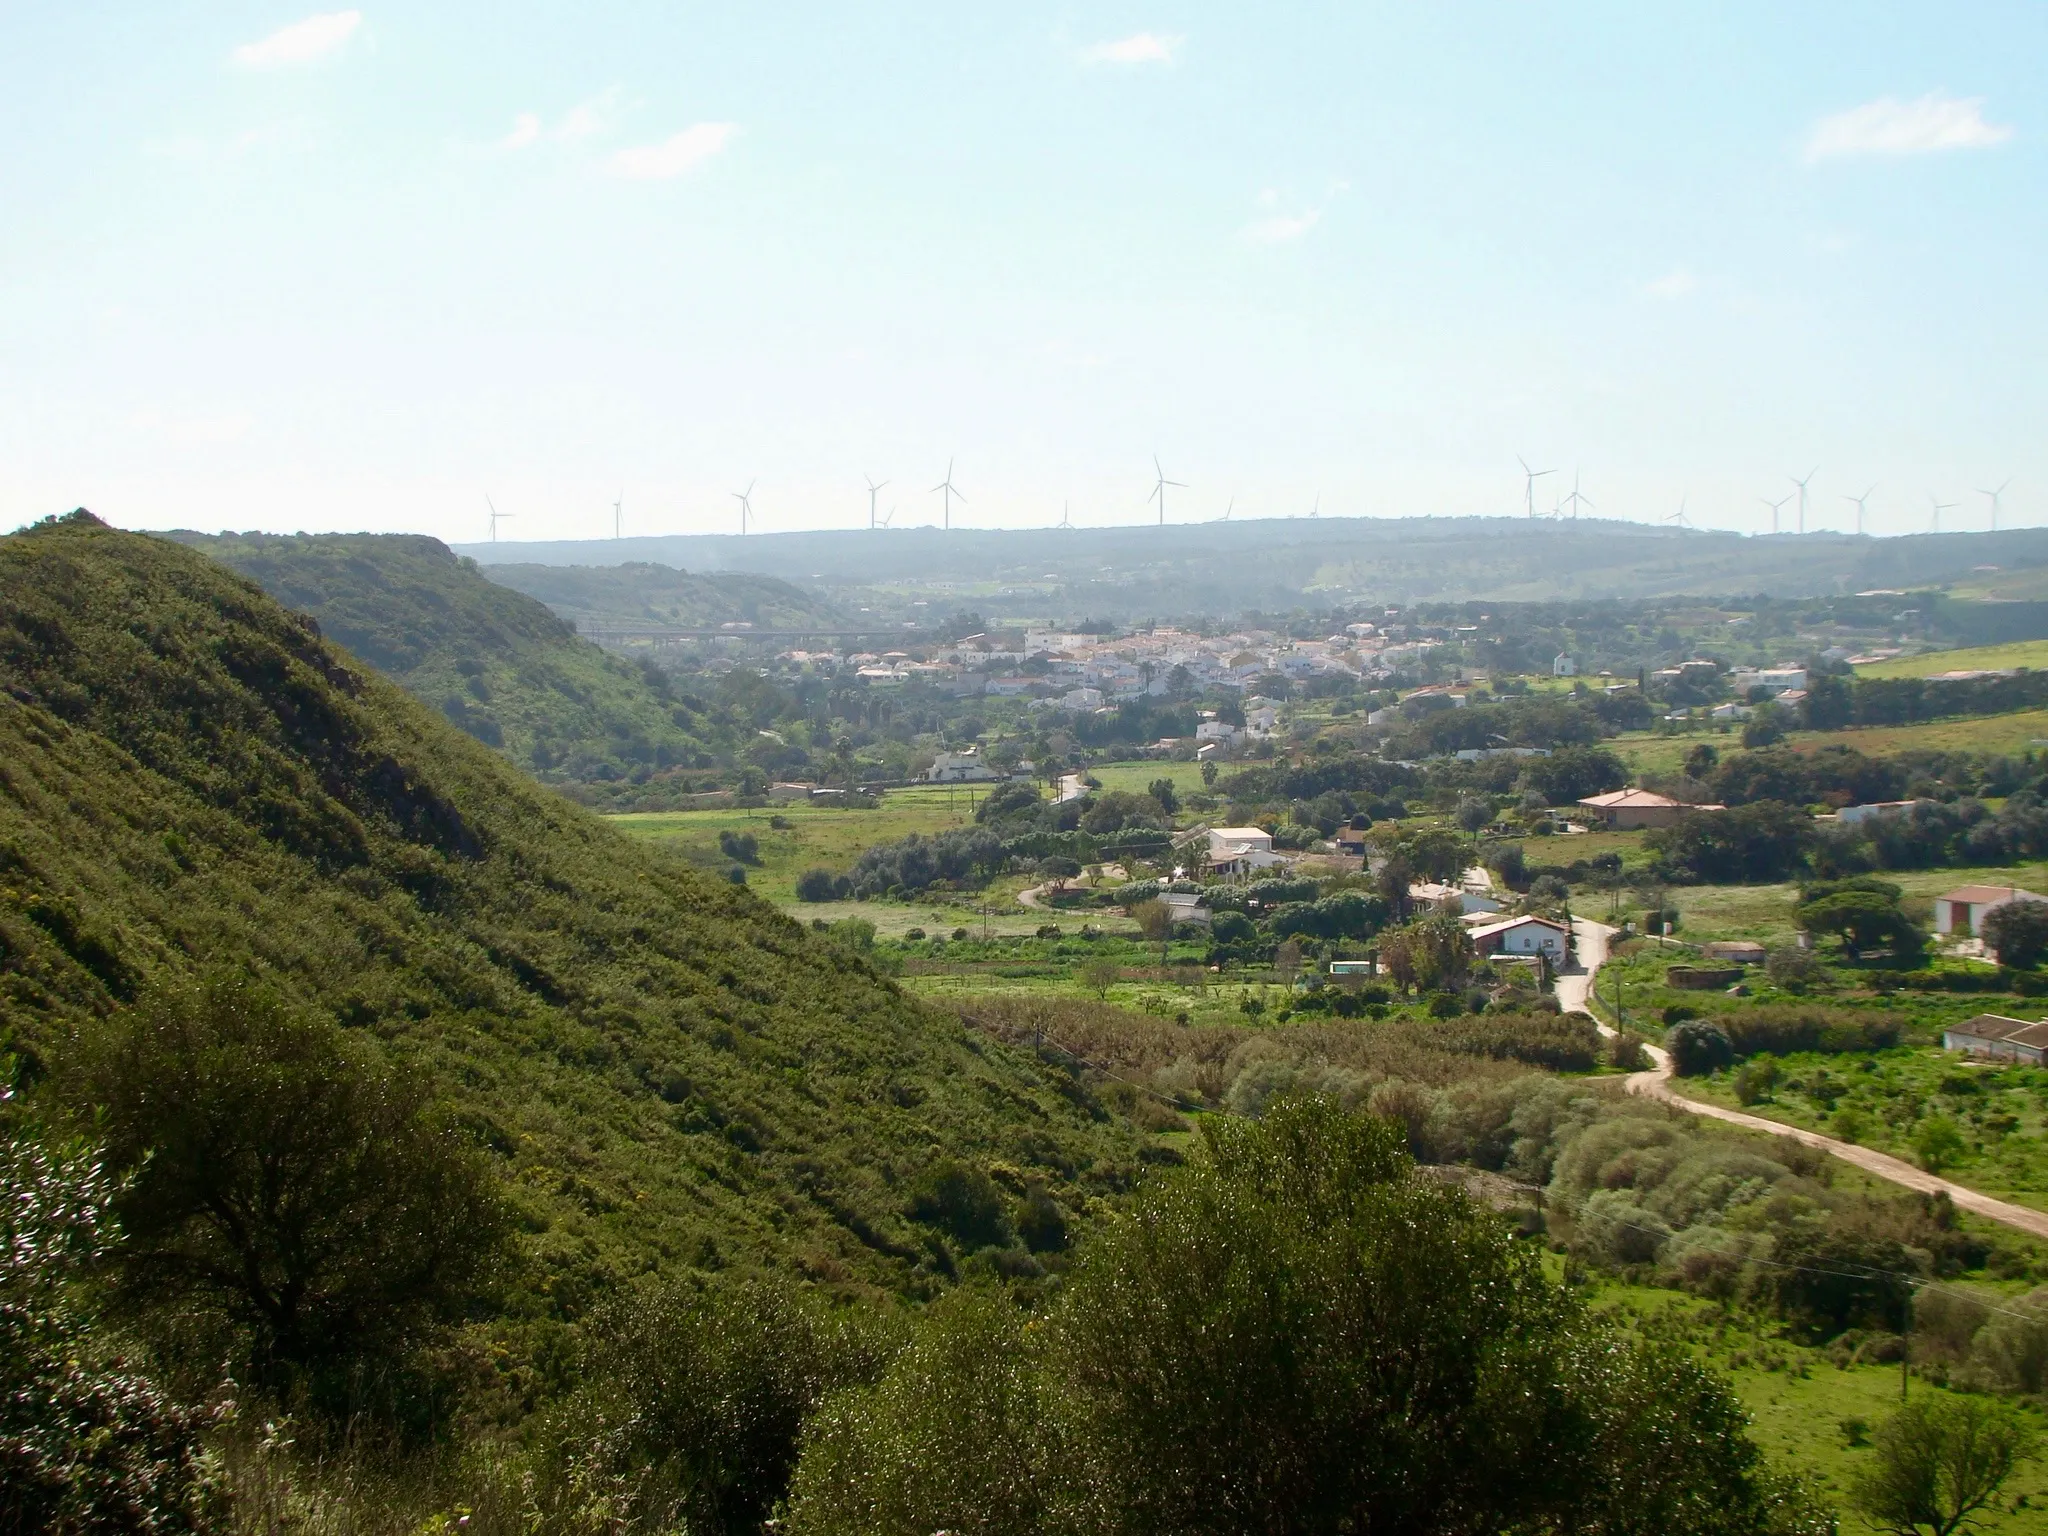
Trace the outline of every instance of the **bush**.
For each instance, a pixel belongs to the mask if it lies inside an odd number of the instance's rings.
[[[1667,1034],[1666,1043],[1676,1074],[1680,1076],[1704,1076],[1731,1064],[1734,1058],[1734,1051],[1728,1036],[1717,1023],[1705,1020],[1688,1020],[1673,1027]]]
[[[1724,1033],[1737,1057],[1768,1053],[1780,1056],[1804,1052],[1832,1054],[1884,1050],[1898,1045],[1902,1033],[1895,1017],[1871,1011],[1792,1004],[1765,1004],[1716,1014],[1710,1021]]]
[[[0,1146],[0,1529],[25,1533],[105,1532],[113,1536],[140,1536],[213,1529],[217,1493],[202,1446],[207,1416],[180,1407],[103,1347],[64,1297],[72,1282],[106,1250],[115,1184],[85,1152],[53,1153],[10,1139]]]
[[[946,1159],[928,1171],[912,1189],[908,1211],[912,1219],[942,1231],[967,1250],[1010,1246],[1015,1237],[1001,1193],[987,1172]]]
[[[758,853],[758,840],[754,833],[746,832],[736,832],[730,829],[722,829],[718,835],[719,848],[726,857],[744,865],[758,865],[760,861]]]
[[[798,876],[795,886],[795,893],[799,901],[810,903],[826,902],[845,899],[850,893],[850,883],[845,876],[823,867],[813,867],[804,871]]]

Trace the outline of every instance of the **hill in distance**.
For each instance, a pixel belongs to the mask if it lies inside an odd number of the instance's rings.
[[[664,673],[614,657],[577,634],[573,623],[534,598],[495,581],[434,538],[408,535],[177,534],[169,536],[259,583],[279,603],[314,617],[324,634],[547,784],[592,787],[598,794],[674,767],[710,767],[729,751],[731,729],[672,690]]]
[[[655,625],[688,628],[717,628],[731,623],[767,630],[841,626],[847,617],[829,602],[784,580],[729,570],[713,577],[646,561],[612,564],[593,562],[575,565],[513,563],[488,565],[488,579],[536,598],[579,629],[635,628]]]
[[[648,560],[713,573],[742,569],[844,592],[853,588],[939,587],[988,616],[1093,615],[1118,620],[1327,607],[1354,601],[1536,601],[1681,595],[1827,596],[1875,588],[1923,589],[1971,577],[1978,567],[2048,567],[2048,528],[1883,538],[1826,533],[1757,537],[1593,519],[1565,522],[1516,518],[1333,518],[1230,521],[1190,525],[1034,530],[915,529],[661,537],[458,546],[480,562],[588,566]]]
[[[652,1270],[762,1262],[841,1283],[916,1293],[952,1262],[936,1235],[908,1219],[906,1188],[945,1155],[987,1167],[1018,1189],[1041,1184],[1072,1210],[1127,1179],[1138,1163],[1136,1137],[1029,1058],[980,1041],[907,997],[852,950],[797,926],[749,893],[666,861],[544,788],[199,549],[109,529],[82,512],[0,539],[0,1046],[43,1068],[59,1063],[78,1022],[119,1008],[155,980],[228,969],[264,978],[302,1007],[367,1035],[426,1083],[491,1157],[520,1210],[530,1266],[512,1310],[568,1318],[626,1278]]]

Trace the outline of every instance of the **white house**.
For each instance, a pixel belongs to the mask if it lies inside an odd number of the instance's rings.
[[[1237,733],[1237,728],[1229,723],[1214,719],[1200,721],[1196,728],[1196,741],[1201,742],[1229,743]]]
[[[1563,964],[1567,953],[1568,931],[1564,924],[1534,915],[1510,918],[1472,928],[1470,935],[1476,950],[1483,955],[1499,954],[1513,956],[1543,955],[1554,964]]]
[[[1164,892],[1158,898],[1168,910],[1174,925],[1193,924],[1206,927],[1211,925],[1213,914],[1208,907],[1201,905],[1201,896],[1197,893]]]
[[[2048,898],[2023,888],[1965,884],[1935,898],[1935,925],[1937,933],[1945,935],[1966,933],[1973,937],[1981,937],[1981,924],[1986,914],[1994,908],[2016,900],[2048,901]]]
[[[1092,687],[1079,687],[1071,690],[1061,697],[1058,705],[1063,709],[1075,713],[1090,712],[1101,709],[1105,702],[1102,691]]]
[[[940,752],[935,758],[926,776],[928,782],[938,783],[982,782],[991,781],[1004,777],[982,758],[974,746],[959,752]]]
[[[1498,914],[1502,909],[1502,902],[1486,892],[1467,887],[1426,882],[1411,884],[1408,892],[1410,900],[1419,906],[1440,910],[1447,908],[1451,902],[1456,901],[1464,913]]]
[[[1962,1023],[1945,1027],[1942,1038],[1943,1049],[2040,1065],[2048,1058],[2048,1021],[2031,1023],[1993,1014],[1980,1014]]]
[[[1260,827],[1214,827],[1208,831],[1208,861],[1212,869],[1222,874],[1247,874],[1253,871],[1286,866],[1288,861],[1273,849],[1271,834]]]
[[[1553,675],[1557,677],[1572,677],[1577,675],[1577,669],[1574,658],[1568,654],[1560,653],[1553,659]]]

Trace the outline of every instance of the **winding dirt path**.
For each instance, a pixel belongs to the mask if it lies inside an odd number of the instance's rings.
[[[1757,1116],[1686,1098],[1671,1089],[1673,1070],[1668,1053],[1657,1046],[1644,1047],[1655,1065],[1649,1070],[1632,1074],[1624,1081],[1625,1090],[1697,1116],[1792,1139],[1824,1151],[1875,1176],[1921,1193],[1945,1193],[1957,1207],[2039,1237],[2048,1238],[2048,1214],[2006,1202],[1941,1178],[1894,1157],[1861,1146]],[[1606,960],[1609,938],[1619,930],[1577,917],[1572,921],[1581,966],[1558,977],[1555,990],[1563,1008],[1584,1010],[1600,965]],[[1595,1020],[1601,1035],[1611,1037],[1617,1032]]]

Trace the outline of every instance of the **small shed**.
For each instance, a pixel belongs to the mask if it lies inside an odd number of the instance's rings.
[[[1994,1014],[1980,1014],[1964,1022],[1946,1027],[1942,1037],[1943,1049],[2040,1066],[2048,1057],[2048,1021],[2030,1023]]]

